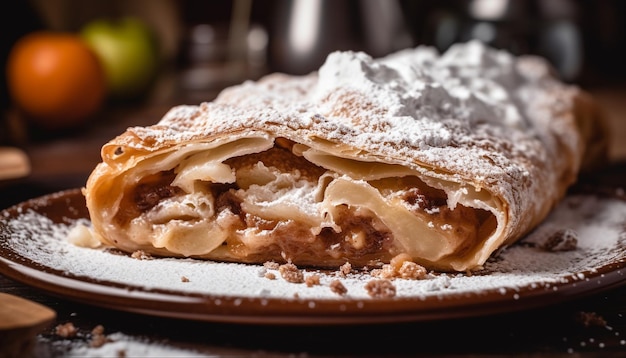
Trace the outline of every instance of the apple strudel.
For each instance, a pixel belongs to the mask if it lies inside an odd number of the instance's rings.
[[[442,54],[425,45],[376,59],[359,52],[331,52],[322,68],[306,76],[294,76],[276,73],[223,90],[215,100],[197,105],[182,105],[172,108],[156,125],[131,128],[102,146],[102,162],[94,169],[83,189],[96,238],[129,253],[138,250],[160,256],[188,257],[247,263],[261,263],[271,260],[317,267],[337,267],[349,261],[355,267],[387,262],[400,253],[431,270],[462,271],[478,269],[497,250],[516,241],[542,221],[575,181],[589,154],[601,155],[603,136],[596,134],[600,115],[591,97],[579,88],[559,81],[545,60],[531,56],[515,56],[474,41],[455,45]]]

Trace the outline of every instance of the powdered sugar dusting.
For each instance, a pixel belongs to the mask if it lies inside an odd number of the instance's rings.
[[[274,74],[255,82],[251,81],[225,89],[215,101],[197,106],[181,106],[174,108],[155,126],[129,128],[130,132],[145,142],[130,141],[116,144],[144,147],[179,143],[235,128],[264,129],[273,130],[277,126],[286,126],[295,132],[320,136],[393,158],[409,154],[426,163],[435,163],[456,170],[471,166],[473,171],[486,175],[503,167],[490,165],[481,158],[487,154],[476,141],[488,139],[500,143],[512,144],[517,155],[530,155],[536,151],[536,140],[549,124],[542,119],[554,117],[554,113],[533,111],[527,92],[548,93],[567,88],[551,75],[547,61],[531,57],[518,58],[506,52],[489,48],[479,42],[455,45],[445,53],[439,54],[434,48],[423,46],[398,52],[383,58],[376,59],[362,52],[343,51],[331,53],[319,71],[307,76],[297,77]],[[550,108],[568,108],[568,96],[560,97],[550,93]],[[502,159],[498,164],[515,165]],[[442,156],[440,151],[443,147],[449,152]]]
[[[553,88],[565,87],[549,74],[549,64],[541,59],[529,57],[518,58],[506,52],[489,48],[479,42],[455,45],[445,53],[440,54],[430,47],[423,46],[398,52],[384,58],[376,59],[364,53],[347,51],[331,53],[318,72],[302,77],[289,77],[273,74],[257,82],[250,81],[224,90],[214,102],[196,106],[182,106],[174,108],[155,127],[135,127],[130,130],[152,144],[171,141],[177,142],[234,127],[263,128],[259,125],[285,124],[295,130],[304,129],[316,131],[316,126],[329,137],[352,142],[356,146],[376,152],[383,143],[397,143],[422,150],[446,147],[482,137],[514,135],[527,141],[537,135],[534,114],[529,112],[525,91],[549,91]],[[567,107],[568,103],[557,103],[565,98],[552,97],[551,107]],[[200,118],[205,116],[211,117],[207,124]],[[393,152],[398,148],[388,148]]]
[[[18,255],[44,267],[61,271],[63,275],[84,277],[103,282],[128,286],[131,291],[159,289],[177,292],[213,295],[219,297],[341,300],[348,299],[373,300],[366,291],[365,284],[373,279],[369,273],[354,271],[348,274],[335,272],[307,271],[305,275],[318,274],[320,284],[308,285],[291,283],[281,278],[277,271],[274,279],[268,279],[267,272],[274,270],[264,266],[214,262],[190,259],[160,258],[141,260],[107,250],[78,247],[67,241],[68,232],[78,225],[90,225],[87,219],[68,220],[64,223],[55,223],[35,210],[30,209],[13,216],[6,214],[0,226],[1,245]],[[552,287],[564,283],[587,279],[588,274],[612,262],[623,266],[626,259],[626,202],[581,195],[567,197],[554,211],[544,224],[520,242],[503,250],[488,261],[483,270],[472,274],[430,274],[428,278],[419,280],[393,279],[397,298],[425,298],[432,297],[444,298],[448,295],[480,292],[486,290],[517,291],[522,287]],[[551,251],[541,249],[539,244],[546,230],[568,229],[575,232],[578,240],[576,249],[567,251]],[[339,278],[347,293],[343,295],[336,294],[328,287]]]
[[[63,341],[54,343],[54,345],[59,347],[65,357],[90,357],[94,358],[99,357],[188,357],[207,357],[206,354],[189,349],[179,348],[168,343],[170,342],[155,343],[140,337],[131,336],[120,332],[115,332],[107,335],[107,343],[96,347],[91,346],[87,343],[77,341],[69,343]]]

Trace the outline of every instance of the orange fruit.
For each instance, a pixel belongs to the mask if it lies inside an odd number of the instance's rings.
[[[6,75],[9,94],[15,106],[25,113],[28,119],[45,128],[58,129],[76,126],[83,123],[100,109],[106,96],[106,82],[103,68],[95,54],[79,36],[72,33],[44,31],[37,31],[20,38],[12,48],[7,59]]]

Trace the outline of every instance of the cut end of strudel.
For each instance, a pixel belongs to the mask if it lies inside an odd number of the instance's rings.
[[[354,267],[383,263],[400,254],[431,270],[462,271],[479,269],[496,250],[517,241],[543,220],[575,180],[589,153],[602,153],[602,136],[597,134],[599,115],[591,98],[577,87],[559,82],[544,59],[529,56],[517,57],[476,42],[457,44],[442,54],[429,47],[418,47],[376,59],[360,52],[334,52],[319,70],[304,77],[275,74],[226,89],[213,101],[194,106],[174,106],[156,125],[131,128],[102,147],[102,162],[93,171],[84,190],[95,236],[104,243],[128,252],[139,250],[158,256],[189,257],[242,263],[289,262],[302,266],[337,267],[349,261]]]

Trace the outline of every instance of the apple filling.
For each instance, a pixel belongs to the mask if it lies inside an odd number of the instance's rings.
[[[488,210],[473,208],[451,200],[444,189],[430,186],[402,166],[358,162],[351,159],[337,158],[279,138],[274,146],[262,151],[208,162],[204,152],[190,153],[174,167],[145,175],[124,193],[114,219],[134,243],[155,253],[203,258],[211,258],[214,254],[240,262],[264,262],[269,258],[279,261],[290,261],[296,264],[335,267],[349,261],[352,265],[363,266],[381,261],[386,262],[400,253],[423,258],[424,263],[441,259],[449,254],[464,255],[495,231],[495,217]],[[124,243],[114,242],[123,249]]]

